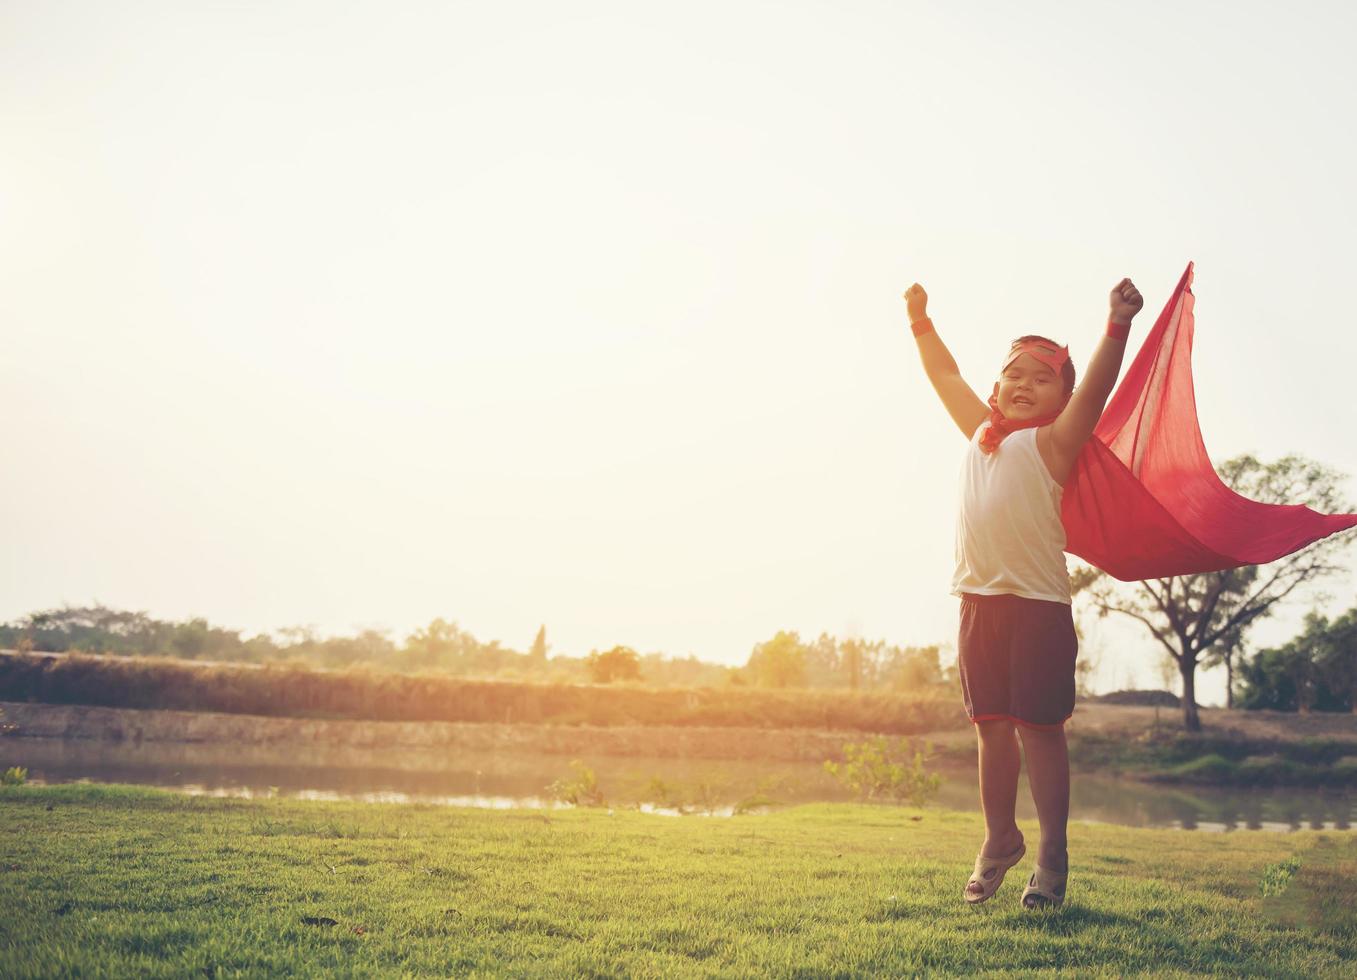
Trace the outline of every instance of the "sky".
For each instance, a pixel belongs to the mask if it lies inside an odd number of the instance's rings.
[[[1197,400],[1210,455],[1300,453],[1357,476],[1349,387],[1357,342],[1353,314],[1357,64],[1346,49],[1357,11],[1340,3],[1082,3],[406,3],[0,2],[0,398],[9,468],[1,484],[0,618],[92,601],[175,620],[198,616],[248,635],[303,624],[329,635],[384,628],[397,640],[437,617],[523,650],[543,624],[554,655],[616,646],[737,664],[780,629],[916,645],[955,642],[958,599],[950,595],[959,466],[966,446],[923,375],[900,293],[922,283],[936,327],[983,398],[1012,337],[1037,331],[1067,342],[1081,375],[1107,317],[1109,289],[1129,275],[1145,297],[1126,363],[1189,262],[1195,262]],[[1142,627],[1094,623],[1081,654],[1096,660],[1095,689],[1159,685],[1159,655]],[[1286,640],[1309,607],[1337,614],[1357,597],[1351,574],[1254,630],[1255,646]],[[1199,701],[1220,703],[1223,673],[1200,675]]]

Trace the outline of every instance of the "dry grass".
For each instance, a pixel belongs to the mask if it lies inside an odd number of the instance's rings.
[[[908,694],[871,694],[837,691],[722,689],[687,689],[531,683],[389,673],[371,670],[323,671],[294,666],[203,665],[174,660],[69,654],[60,656],[14,655],[0,657],[0,700],[310,718],[514,723],[611,726],[686,726],[845,730],[904,735],[957,726],[958,702],[954,691],[931,688]]]

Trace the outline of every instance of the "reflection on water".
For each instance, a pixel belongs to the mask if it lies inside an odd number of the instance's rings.
[[[11,738],[0,741],[0,766],[25,765],[33,782],[62,783],[83,780],[156,786],[205,795],[434,804],[501,808],[557,806],[548,787],[556,780],[570,778],[569,760],[560,756],[502,752],[469,759],[430,749],[357,749],[322,746],[273,746]],[[1261,789],[1167,786],[1075,773],[1071,785],[1071,819],[1137,826],[1226,831],[1236,829],[1296,830],[1349,829],[1357,816],[1357,790],[1292,787]],[[855,797],[815,764],[601,757],[583,760],[595,771],[600,789],[610,802],[660,813],[692,812],[720,816],[764,798],[781,803],[851,800]],[[978,810],[978,789],[975,769],[942,770],[944,781],[935,803],[954,810]],[[1026,785],[1019,791],[1018,818],[1037,819]]]

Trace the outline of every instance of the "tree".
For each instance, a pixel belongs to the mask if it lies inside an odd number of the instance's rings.
[[[1081,585],[1101,617],[1115,611],[1140,621],[1176,664],[1182,683],[1181,700],[1186,730],[1202,730],[1195,697],[1195,672],[1210,653],[1220,660],[1242,643],[1246,630],[1297,590],[1343,570],[1334,556],[1352,541],[1350,537],[1332,535],[1265,566],[1247,565],[1220,571],[1120,584],[1097,569],[1082,570]],[[1304,504],[1322,513],[1350,512],[1338,489],[1342,474],[1293,453],[1267,465],[1247,453],[1216,467],[1223,481],[1241,495],[1269,504]]]
[[[539,665],[544,664],[547,658],[547,653],[549,648],[546,642],[545,626],[541,625],[529,653],[531,662],[535,665]]]
[[[587,662],[587,667],[593,682],[606,684],[616,680],[640,680],[640,661],[637,652],[626,646],[617,646],[601,654],[595,651],[590,653]]]
[[[1078,603],[1074,608],[1073,623],[1078,644],[1078,653],[1075,668],[1076,696],[1082,699],[1093,697],[1092,684],[1093,676],[1097,669],[1098,661],[1086,640],[1086,632],[1083,621],[1084,615],[1089,609],[1088,604]],[[1097,571],[1086,567],[1078,568],[1071,574],[1072,599],[1077,602],[1079,593],[1092,583],[1093,575]]]
[[[843,678],[839,683],[840,687],[846,679],[849,690],[872,689],[878,685],[883,666],[884,641],[868,641],[858,637],[854,637],[841,641],[840,646]]]
[[[940,650],[937,644],[925,647],[889,647],[882,653],[879,673],[884,687],[892,691],[915,692],[943,684],[943,674],[940,663]]]
[[[859,690],[862,686],[863,675],[864,645],[860,638],[850,638],[842,643],[842,657],[848,688],[853,691]]]
[[[845,682],[843,666],[843,658],[840,654],[839,640],[823,631],[816,640],[809,644],[803,644],[803,659],[806,686],[818,688],[836,688],[844,686]]]
[[[1322,680],[1326,686],[1334,695],[1335,701],[1346,705],[1335,709],[1357,712],[1357,606],[1326,626],[1320,645],[1319,663]]]
[[[447,670],[463,670],[480,646],[472,635],[462,630],[456,621],[449,622],[440,617],[433,619],[427,627],[417,629],[407,636],[401,652],[402,658],[409,669],[418,670],[442,669]]]
[[[154,619],[143,611],[120,611],[99,604],[83,607],[68,606],[62,608],[36,612],[17,622],[0,626],[0,645],[47,652],[78,650],[91,653],[122,655],[165,655],[194,659],[235,659],[241,656],[244,647],[239,632],[211,626],[205,619],[199,617],[178,623]]]
[[[1357,607],[1332,622],[1315,612],[1308,614],[1302,632],[1282,646],[1261,651],[1241,667],[1242,685],[1240,700],[1243,707],[1301,711],[1357,711]]]
[[[804,687],[806,680],[806,662],[805,649],[796,632],[779,631],[773,639],[755,646],[746,665],[746,670],[750,672],[759,686],[777,688]]]
[[[1295,673],[1290,662],[1291,656],[1285,649],[1266,649],[1258,652],[1255,656],[1241,664],[1240,673],[1241,687],[1239,703],[1242,708],[1287,711],[1297,711],[1298,703],[1295,685]]]
[[[1222,663],[1226,669],[1226,709],[1234,708],[1235,665],[1243,652],[1243,638],[1244,628],[1236,627],[1225,632],[1217,642],[1214,648],[1205,654],[1201,665],[1208,668]]]
[[[48,652],[77,651],[128,655],[158,653],[162,637],[171,629],[171,625],[151,618],[145,611],[119,611],[100,604],[78,608],[67,604],[61,608],[35,612],[6,630],[29,639],[32,649]]]

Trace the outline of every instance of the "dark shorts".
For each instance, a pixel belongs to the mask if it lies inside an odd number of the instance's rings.
[[[1075,664],[1078,648],[1070,604],[1008,595],[965,594],[960,604],[958,666],[966,710],[972,722],[1004,718],[1032,728],[1059,729],[1072,714],[1075,700]]]

